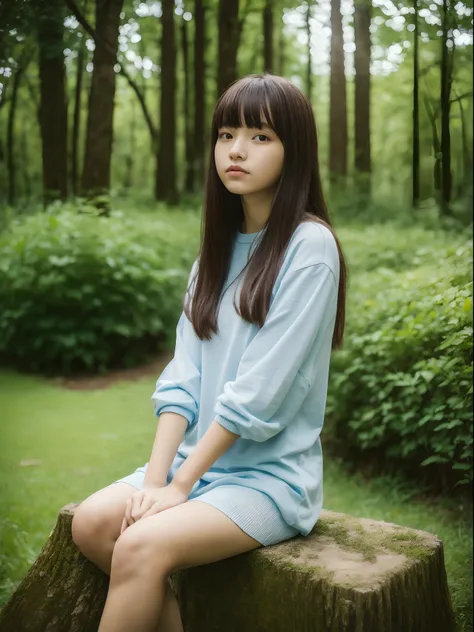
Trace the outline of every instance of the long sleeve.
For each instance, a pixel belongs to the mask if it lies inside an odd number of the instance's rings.
[[[165,368],[157,381],[155,391],[152,396],[152,400],[156,417],[165,412],[175,412],[180,414],[188,420],[188,427],[197,421],[200,401],[201,381],[201,341],[196,335],[191,323],[182,310],[176,329],[176,342],[174,356]],[[196,262],[193,266],[189,279],[193,278]]]
[[[273,299],[265,322],[245,350],[240,361],[235,380],[225,383],[223,391],[218,398],[215,407],[216,421],[242,438],[262,442],[281,432],[296,415],[311,387],[309,380],[300,371],[314,346],[318,336],[332,336],[336,313],[338,288],[334,272],[324,263],[317,263],[290,272],[284,275]],[[313,364],[318,362],[318,357],[310,359]]]

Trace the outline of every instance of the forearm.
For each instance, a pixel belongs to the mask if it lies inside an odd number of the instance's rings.
[[[166,486],[167,474],[176,455],[178,447],[183,440],[188,423],[186,419],[178,413],[170,412],[164,412],[159,417],[158,426],[150,460],[145,474],[144,485],[149,485]]]
[[[210,469],[217,459],[231,447],[240,436],[229,431],[214,420],[193,451],[176,472],[172,482],[189,493],[197,480]]]

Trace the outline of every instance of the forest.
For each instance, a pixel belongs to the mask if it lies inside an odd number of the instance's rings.
[[[3,2],[0,17],[0,186],[2,206],[21,206],[42,198],[47,202],[77,196],[139,195],[174,205],[202,191],[208,150],[208,131],[214,103],[227,86],[239,76],[267,71],[287,76],[311,98],[318,126],[321,164],[328,189],[335,180],[351,196],[395,201],[416,208],[436,205],[440,214],[468,219],[472,196],[472,8],[463,2],[415,0],[409,4],[387,0],[344,2],[293,2],[278,0],[218,0],[145,2],[73,0]]]
[[[426,531],[442,539],[450,594],[458,632],[472,632],[473,356],[472,352],[473,70],[473,8],[471,0],[7,0],[0,2],[0,493],[0,613],[34,563],[62,507],[86,496],[131,472],[148,459],[156,431],[149,405],[154,383],[173,354],[186,280],[200,247],[206,175],[213,156],[210,131],[214,106],[229,85],[245,75],[269,73],[288,78],[308,97],[315,115],[323,190],[332,222],[349,266],[344,346],[332,352],[323,434],[325,509]]]

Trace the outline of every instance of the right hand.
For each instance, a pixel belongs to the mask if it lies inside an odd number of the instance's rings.
[[[158,492],[167,485],[148,485],[137,491],[127,499],[125,514],[122,522],[120,534],[121,535],[129,525],[130,526],[142,518],[143,516],[157,500]]]

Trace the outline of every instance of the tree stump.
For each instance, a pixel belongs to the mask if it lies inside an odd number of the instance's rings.
[[[434,535],[388,523],[356,518],[324,510],[313,532],[308,537],[300,537],[211,564],[181,571],[172,575],[171,583],[179,603],[186,632],[450,632],[456,629],[446,577],[442,542]],[[71,526],[76,504],[68,504],[60,511],[57,522],[39,556],[0,614],[0,631],[5,632],[97,632],[108,588],[108,577],[83,556],[72,541]]]

